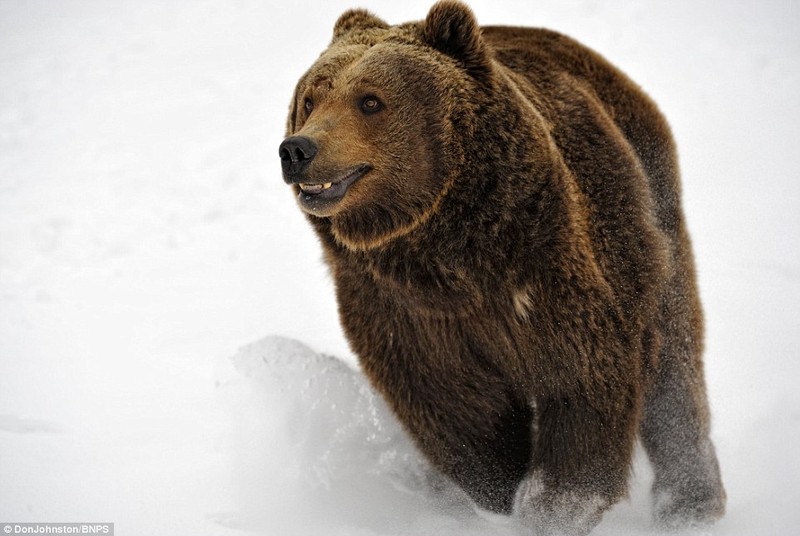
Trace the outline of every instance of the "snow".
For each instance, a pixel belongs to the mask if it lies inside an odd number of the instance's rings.
[[[326,45],[334,20],[351,2],[170,1],[1,0],[0,15],[0,521],[114,521],[118,534],[330,534],[375,536],[421,534],[517,534],[515,522],[473,512],[462,496],[430,471],[376,395],[365,384],[339,328],[332,288],[315,238],[280,179],[277,151],[294,82]],[[733,2],[688,0],[610,3],[587,0],[521,2],[472,1],[480,22],[551,27],[580,39],[622,67],[657,100],[672,124],[681,154],[686,212],[694,241],[707,320],[706,372],[714,418],[713,432],[729,497],[727,517],[706,533],[723,536],[761,534],[790,535],[800,533],[800,468],[795,450],[800,441],[800,360],[800,151],[800,4],[789,0]],[[611,510],[593,535],[651,535],[648,464],[639,456],[629,499]],[[360,2],[392,23],[424,17],[431,2],[376,3]]]

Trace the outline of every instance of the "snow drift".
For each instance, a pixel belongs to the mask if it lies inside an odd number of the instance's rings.
[[[416,533],[457,534],[481,533],[487,523],[494,523],[493,532],[501,534],[501,527],[512,522],[486,513],[482,519],[467,497],[426,463],[379,396],[367,384],[364,375],[340,359],[315,352],[298,341],[281,337],[268,337],[240,349],[232,360],[239,377],[227,381],[221,389],[232,412],[234,477],[241,510],[233,516],[241,528],[273,534],[412,534]]]

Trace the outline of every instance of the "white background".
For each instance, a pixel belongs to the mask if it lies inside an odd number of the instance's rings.
[[[262,533],[333,534],[481,534],[511,530],[500,521],[420,506],[397,510],[397,501],[425,494],[408,488],[365,497],[356,491],[366,476],[332,471],[334,484],[308,471],[331,451],[298,451],[297,444],[328,443],[309,419],[319,405],[289,388],[304,383],[301,371],[277,372],[270,382],[242,367],[229,360],[240,347],[269,335],[283,335],[354,363],[338,325],[331,281],[321,262],[319,246],[281,179],[277,152],[294,83],[328,43],[334,20],[351,2],[169,1],[97,1],[0,0],[0,521],[115,521],[117,534],[241,534],[247,527]],[[795,1],[486,1],[471,2],[480,22],[543,26],[564,32],[595,48],[639,82],[658,102],[673,126],[681,157],[685,209],[694,241],[707,320],[707,373],[716,442],[729,497],[729,513],[711,532],[718,535],[800,534],[800,403],[798,349],[800,334],[800,4]],[[617,507],[597,529],[598,534],[649,534],[646,463],[639,459],[630,500]],[[425,17],[430,2],[361,2],[392,24]],[[274,365],[304,352],[267,341],[260,348]],[[338,455],[358,468],[363,443],[355,433]],[[327,413],[337,431],[349,427],[355,414]],[[381,471],[414,472],[382,457]],[[398,438],[382,452],[410,452]],[[298,496],[280,496],[300,479]],[[353,402],[343,387],[329,395]]]

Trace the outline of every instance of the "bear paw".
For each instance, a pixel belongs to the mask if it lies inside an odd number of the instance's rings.
[[[708,488],[704,490],[694,490],[690,492],[683,492],[662,490],[655,493],[654,502],[654,520],[659,529],[672,531],[684,528],[706,528],[723,516],[725,509],[725,494],[723,489],[715,490]]]
[[[654,521],[661,529],[672,530],[687,527],[706,528],[721,517],[725,513],[726,494],[721,481],[718,464],[713,446],[707,439],[699,445],[694,458],[690,456],[680,464],[676,464],[679,471],[663,471],[660,475],[657,471],[653,489],[654,504],[653,502]]]
[[[604,512],[611,505],[610,501],[598,494],[546,489],[539,474],[535,473],[520,484],[515,500],[514,515],[520,518],[525,526],[530,528],[532,536],[586,536],[600,521]]]

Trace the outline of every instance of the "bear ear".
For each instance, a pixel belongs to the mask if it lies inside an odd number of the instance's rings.
[[[480,76],[488,73],[490,69],[490,58],[489,53],[481,35],[481,31],[473,12],[463,3],[451,0],[443,0],[434,5],[429,12],[423,24],[422,35],[424,41],[433,48],[455,59],[469,72],[474,76]]]
[[[351,9],[342,14],[334,25],[333,36],[333,41],[336,41],[354,30],[362,30],[372,28],[387,28],[390,26],[381,19],[364,9]]]

